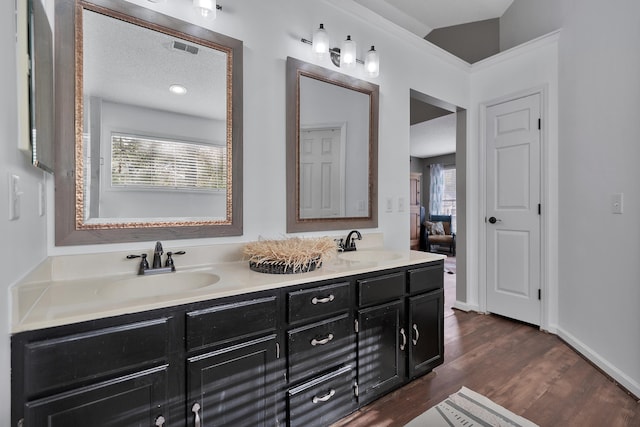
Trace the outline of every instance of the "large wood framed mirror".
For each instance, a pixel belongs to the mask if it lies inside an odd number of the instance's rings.
[[[242,235],[242,42],[206,29],[121,0],[57,0],[56,5],[55,45],[56,103],[56,245],[87,244]]]
[[[338,230],[352,228],[377,228],[378,115],[379,87],[375,84],[288,57],[287,66],[287,232]]]

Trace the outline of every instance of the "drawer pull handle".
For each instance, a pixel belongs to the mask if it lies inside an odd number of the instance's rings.
[[[194,427],[201,427],[201,422],[199,414],[199,410],[201,409],[200,404],[196,402],[192,407],[191,410],[194,414]]]
[[[320,345],[324,345],[330,342],[334,337],[334,335],[330,333],[331,334],[328,334],[326,338],[322,339],[319,340],[315,338],[311,340],[311,345],[314,346]]]
[[[415,333],[415,338],[411,341],[413,341],[413,345],[417,345],[419,338],[420,335],[416,324],[414,322],[413,327],[413,329]]]
[[[316,396],[313,397],[312,402],[315,404],[321,402],[325,402],[332,398],[335,394],[336,393],[335,389],[330,389],[330,391],[326,394],[320,397]]]
[[[401,328],[400,331],[402,338],[403,339],[401,344],[400,345],[400,350],[402,351],[404,350],[407,343],[407,339],[404,328]]]
[[[314,297],[313,297],[311,301],[313,305],[328,303],[328,302],[332,302],[335,298],[336,297],[332,294],[331,294],[327,297],[322,298]]]
[[[157,417],[155,421],[155,426],[160,427],[164,426],[165,422],[166,422],[165,418],[161,415]]]

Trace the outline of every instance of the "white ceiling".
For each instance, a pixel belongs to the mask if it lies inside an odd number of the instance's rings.
[[[433,29],[472,22],[501,17],[514,0],[355,0],[356,2],[398,25],[421,37],[425,37]]]
[[[414,157],[423,158],[432,157],[456,152],[456,114],[452,113],[441,117],[420,123],[414,125],[410,127],[410,156]]]

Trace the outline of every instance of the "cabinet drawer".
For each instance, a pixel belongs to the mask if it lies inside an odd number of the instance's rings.
[[[25,363],[24,370],[25,396],[43,395],[53,390],[91,382],[102,378],[115,377],[120,373],[139,370],[144,366],[166,360],[168,349],[169,318],[162,318],[153,320],[70,335],[59,338],[28,343],[24,348]]]
[[[404,295],[405,281],[405,272],[400,272],[383,276],[360,280],[357,281],[358,285],[359,305],[363,306],[386,301],[400,297]]]
[[[352,319],[347,313],[343,315],[288,331],[288,359],[289,381],[293,382],[314,375],[355,358],[355,334]]]
[[[443,288],[444,272],[443,261],[438,262],[425,267],[409,270],[408,274],[409,278],[409,293],[427,292]]]
[[[299,426],[309,427],[318,426],[327,426],[353,411],[356,403],[353,388],[353,370],[351,366],[346,366],[336,371],[310,381],[288,391],[289,417],[289,423],[290,427]]]
[[[210,308],[186,313],[186,346],[188,351],[199,349],[275,330],[277,317],[277,301],[275,296],[215,306]]]
[[[322,286],[291,292],[288,295],[288,321],[292,323],[300,320],[312,318],[325,315],[327,316],[348,309],[350,304],[350,282],[343,282],[337,284]]]

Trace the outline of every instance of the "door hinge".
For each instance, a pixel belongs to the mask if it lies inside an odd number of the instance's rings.
[[[541,300],[541,289],[538,289],[538,300]]]
[[[541,130],[541,120],[539,117],[538,122],[538,129]]]
[[[538,204],[538,215],[541,215],[541,204]]]
[[[357,319],[354,319],[354,329],[355,333],[358,333],[359,331],[359,324]]]
[[[359,389],[357,381],[355,382],[354,383],[354,393],[355,397],[359,397]]]

